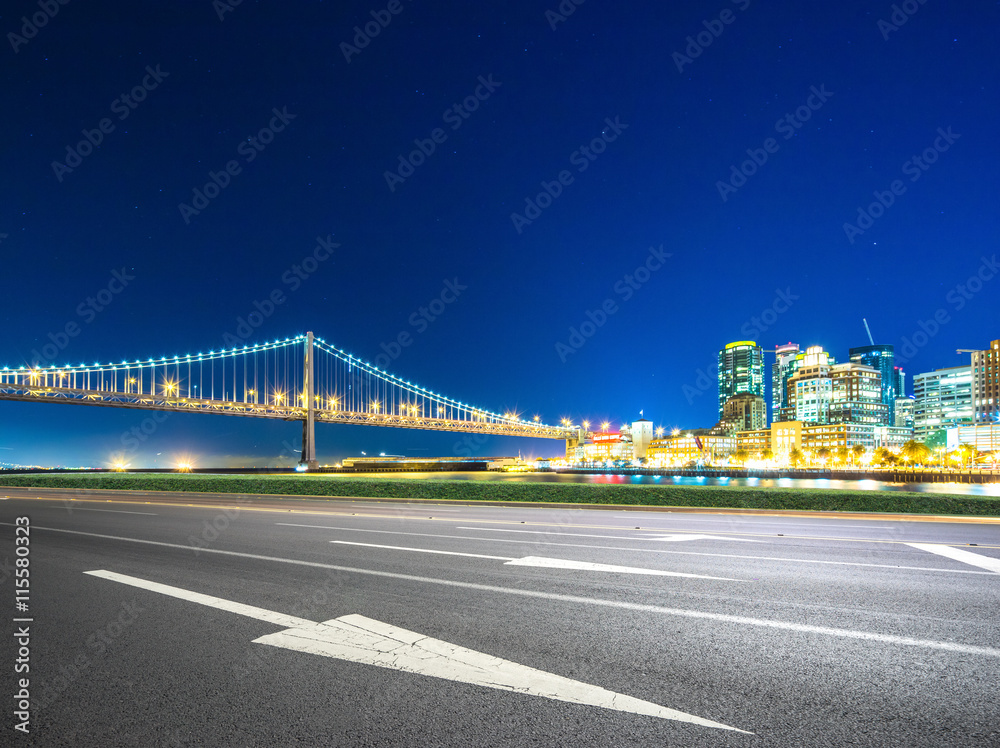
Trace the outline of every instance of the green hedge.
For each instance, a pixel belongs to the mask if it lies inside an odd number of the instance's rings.
[[[887,491],[706,486],[563,484],[525,482],[403,479],[388,477],[327,476],[231,476],[119,474],[83,475],[0,475],[0,485],[121,490],[295,495],[305,497],[352,497],[487,501],[545,502],[581,504],[737,508],[784,510],[843,511],[986,516],[1000,516],[1000,498]]]

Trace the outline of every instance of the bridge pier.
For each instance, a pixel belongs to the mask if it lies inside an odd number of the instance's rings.
[[[313,470],[319,468],[315,450],[315,406],[314,383],[313,348],[313,332],[308,332],[306,336],[304,370],[305,409],[306,415],[303,421],[303,427],[302,450],[298,470]]]

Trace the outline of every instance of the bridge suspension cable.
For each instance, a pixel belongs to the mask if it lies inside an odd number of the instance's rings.
[[[500,414],[449,398],[383,370],[309,333],[271,342],[181,356],[128,360],[117,363],[85,365],[4,367],[0,372],[0,399],[184,411],[213,412],[254,417],[366,425],[564,439],[572,436],[573,429],[520,419],[516,414]]]

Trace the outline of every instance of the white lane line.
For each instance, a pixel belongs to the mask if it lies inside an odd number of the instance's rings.
[[[978,575],[987,575],[992,572],[934,567],[918,567],[901,565],[791,558],[711,553],[705,552],[683,551],[565,543],[557,543],[529,540],[521,540],[502,538],[486,538],[471,536],[460,536],[344,527],[281,523],[274,523],[283,526],[330,530],[400,535],[422,537],[470,540],[516,544],[541,545],[574,548],[626,551],[637,553],[651,553],[748,560],[788,562],[796,563],[863,567]]]
[[[1000,573],[1000,559],[985,556],[945,545],[917,543],[906,544],[917,549],[926,551],[964,563],[982,568],[994,573]]]
[[[535,531],[501,528],[488,528],[465,526],[458,526],[457,529],[487,532],[498,532],[545,535],[550,536],[585,537],[589,538],[633,540],[642,541],[678,541],[707,539],[757,543],[765,541],[740,538],[692,533],[688,534],[675,534],[663,536],[613,536],[593,534],[571,533],[548,531]]]
[[[506,561],[505,565],[601,572],[638,574],[649,575],[704,579],[722,581],[742,581],[734,579],[694,574],[615,565],[531,556],[522,558],[503,557],[407,547],[401,547],[335,540],[330,542],[336,544],[359,546],[404,551],[418,552]]]
[[[516,663],[356,614],[347,615],[319,623],[125,575],[99,570],[84,573],[230,612],[290,627],[283,631],[257,638],[253,642],[332,658],[501,690],[544,697],[553,700],[666,719],[712,728],[751,734],[733,727]]]
[[[798,624],[774,620],[753,618],[685,609],[670,608],[653,605],[585,597],[443,579],[285,558],[178,544],[33,525],[32,529],[182,550],[188,552],[207,553],[274,563],[281,563],[392,579],[562,602],[713,621],[884,643],[991,657],[1000,659],[1000,649],[995,648],[856,631]],[[0,521],[0,525],[14,527],[13,523]]]
[[[427,553],[434,554],[457,556],[495,560],[510,561],[515,560],[511,557],[503,557],[487,555],[474,554],[408,547],[401,547],[345,541],[335,540],[330,542],[336,544],[359,546],[386,549]]]
[[[118,510],[113,510],[90,508],[75,506],[76,505],[70,507],[70,511],[91,511],[100,512],[119,513],[143,515],[156,516],[158,515],[155,513]]]

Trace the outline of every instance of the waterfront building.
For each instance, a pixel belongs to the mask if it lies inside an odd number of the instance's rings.
[[[633,446],[630,440],[620,432],[595,432],[589,442],[583,445],[583,462],[600,462],[626,460],[632,461],[633,455]]]
[[[849,348],[850,361],[868,366],[878,371],[880,376],[880,401],[886,405],[884,418],[882,422],[886,425],[894,424],[894,405],[896,397],[904,395],[903,386],[904,375],[901,368],[894,366],[894,345],[870,345]]]
[[[763,349],[754,341],[737,341],[728,344],[718,353],[718,401],[719,421],[724,417],[724,405],[734,395],[745,392],[753,394],[762,398],[766,395],[763,371]]]
[[[852,361],[830,367],[831,397],[828,409],[827,423],[856,423],[876,425],[887,425],[889,408],[883,401],[883,391],[880,372],[873,367]]]
[[[914,438],[924,442],[936,432],[950,427],[971,424],[973,419],[972,372],[971,365],[939,369],[915,375],[913,379],[914,387]]]
[[[915,401],[913,397],[896,397],[894,410],[895,414],[895,426],[912,430],[914,427],[914,407]]]
[[[635,460],[646,459],[650,443],[653,437],[653,426],[651,421],[643,418],[631,424],[631,437],[633,448],[633,457]]]
[[[975,424],[948,428],[945,443],[947,451],[952,451],[965,444],[972,445],[980,452],[1000,455],[1000,423],[989,423],[985,424]]]
[[[656,465],[684,465],[690,462],[715,463],[728,458],[737,450],[736,439],[733,435],[714,430],[698,429],[651,440],[647,455],[650,463]]]
[[[987,350],[973,352],[971,364],[973,374],[972,385],[973,411],[973,419],[975,423],[995,423],[1000,422],[1000,340],[993,340]]]
[[[735,435],[736,444],[735,445],[737,451],[744,451],[752,457],[759,458],[763,456],[765,452],[772,449],[772,429],[769,427],[761,429],[737,432]]]
[[[738,393],[725,402],[723,417],[718,425],[719,429],[732,433],[740,431],[762,429],[767,426],[767,410],[764,398],[751,393]]]
[[[776,360],[772,365],[771,394],[771,421],[780,420],[781,413],[788,405],[788,393],[787,386],[788,380],[792,374],[795,360],[800,351],[800,345],[790,342],[786,344],[777,346],[775,350]]]
[[[800,421],[786,421],[772,424],[770,442],[775,459],[783,462],[787,461],[792,449],[798,449],[804,453],[815,453],[822,448],[830,449],[831,455],[841,448],[850,450],[859,445],[867,452],[882,447],[897,450],[912,437],[909,429],[870,423],[804,423]]]
[[[811,346],[804,352],[796,355],[793,365],[793,371],[787,382],[788,404],[782,409],[780,421],[796,420],[823,423],[828,421],[829,407],[832,397],[833,383],[829,373],[835,360],[820,346]]]

